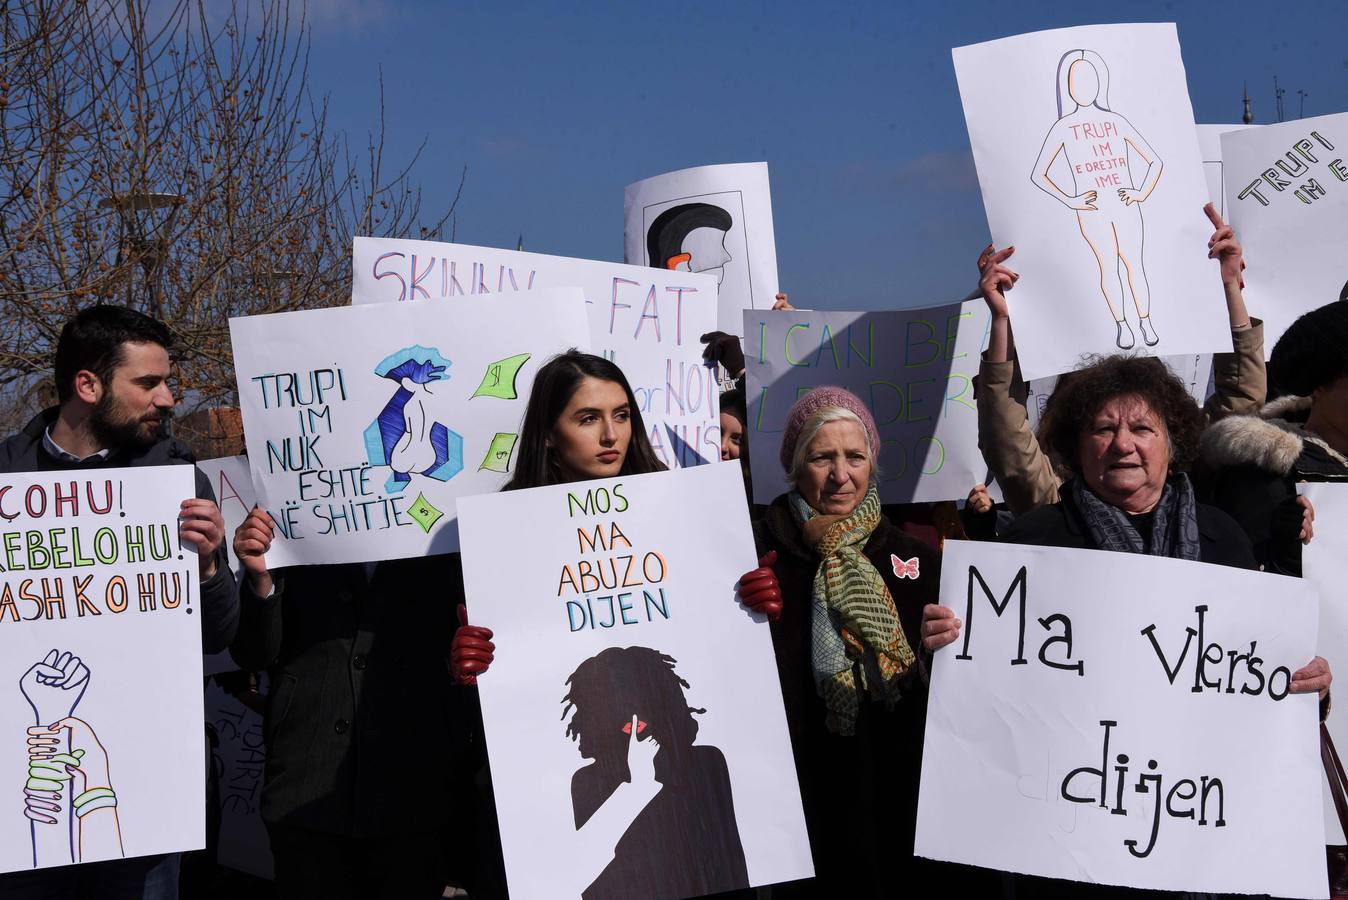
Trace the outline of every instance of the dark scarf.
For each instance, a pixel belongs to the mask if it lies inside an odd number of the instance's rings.
[[[1199,535],[1195,494],[1186,473],[1176,473],[1167,480],[1161,499],[1153,511],[1153,525],[1149,547],[1124,511],[1102,500],[1077,479],[1070,481],[1071,493],[1096,547],[1103,550],[1144,554],[1195,561],[1200,561]]]

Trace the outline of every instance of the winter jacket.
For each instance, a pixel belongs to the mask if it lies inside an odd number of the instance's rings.
[[[368,578],[364,564],[298,566],[275,571],[272,596],[258,598],[245,578],[241,587],[241,622],[230,653],[244,670],[268,672],[270,685],[262,732],[267,750],[261,806],[264,822],[346,837],[371,838],[436,830],[468,807],[466,754],[477,711],[463,712],[472,692],[451,689],[449,650],[455,623],[454,609],[463,596],[461,556],[452,554],[379,563]]]
[[[187,447],[172,438],[162,439],[146,448],[118,448],[105,459],[88,459],[78,464],[55,458],[48,453],[43,444],[43,436],[47,428],[56,421],[59,410],[55,406],[38,414],[22,430],[0,443],[0,473],[60,471],[79,469],[175,465],[193,465],[195,473],[195,496],[199,499],[216,500],[209,478],[194,465],[195,458]],[[217,551],[215,574],[199,585],[203,653],[211,654],[225,649],[235,634],[239,614],[235,580],[229,565],[225,541]]]
[[[933,863],[912,856],[927,697],[920,633],[923,606],[938,601],[941,557],[932,547],[906,534],[883,517],[862,550],[884,579],[894,601],[906,638],[920,657],[905,692],[892,711],[863,699],[855,736],[834,735],[825,726],[826,706],[817,693],[811,667],[811,602],[819,558],[803,540],[784,494],[771,503],[754,529],[759,553],[778,552],[775,568],[784,601],[781,619],[770,626],[816,874],[815,880],[773,888],[774,897],[829,896],[860,898],[892,896],[897,887],[931,875]],[[983,870],[943,867],[944,885],[952,891],[970,882],[973,897],[995,882],[996,876]],[[894,573],[893,558],[918,560],[919,577],[900,580]]]
[[[1253,544],[1256,557],[1266,570],[1297,576],[1301,574],[1301,544],[1299,539],[1303,510],[1296,500],[1298,482],[1348,481],[1348,459],[1292,420],[1304,417],[1310,406],[1309,398],[1285,397],[1265,406],[1258,416],[1229,417],[1209,427],[1200,440],[1200,457],[1208,470],[1206,498],[1238,521]]]
[[[1017,518],[999,538],[1003,542],[1027,545],[1082,549],[1098,549],[1073,496],[1068,492],[1055,504],[1040,507]],[[1200,561],[1246,569],[1258,569],[1248,539],[1237,523],[1219,509],[1199,503],[1197,509],[1199,534]]]

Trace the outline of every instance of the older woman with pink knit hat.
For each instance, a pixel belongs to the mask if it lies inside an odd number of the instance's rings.
[[[792,489],[772,502],[755,528],[761,566],[740,579],[740,602],[769,616],[817,878],[799,884],[800,896],[816,896],[821,889],[850,898],[891,896],[938,865],[912,856],[927,691],[920,636],[923,606],[938,601],[939,555],[933,548],[903,533],[883,516],[877,490],[879,441],[873,416],[859,397],[841,388],[824,385],[796,401],[785,422],[780,458]],[[974,871],[940,867],[945,884],[990,877]],[[792,885],[774,889],[774,898],[796,896]]]

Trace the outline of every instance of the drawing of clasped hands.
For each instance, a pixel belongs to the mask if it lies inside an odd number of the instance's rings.
[[[36,823],[56,824],[64,793],[68,791],[69,805],[79,819],[95,809],[116,806],[116,797],[110,785],[107,754],[92,728],[80,718],[66,717],[48,726],[32,726],[28,730],[29,770],[25,790],[25,815]]]

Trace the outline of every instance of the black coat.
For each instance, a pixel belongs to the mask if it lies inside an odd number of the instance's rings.
[[[195,473],[195,498],[216,501],[209,477],[194,466],[195,458],[189,449],[174,439],[166,438],[144,448],[118,448],[106,459],[90,459],[77,464],[52,457],[43,446],[43,436],[47,428],[56,420],[59,410],[55,406],[38,414],[22,430],[0,443],[0,473],[61,471],[79,469],[173,465],[193,465]],[[227,534],[217,553],[215,574],[199,585],[203,652],[210,654],[224,650],[234,636],[239,614],[236,587],[225,544],[232,537]]]
[[[1098,549],[1070,491],[1063,491],[1059,503],[1035,509],[1017,518],[1000,536],[1001,541],[1018,544],[1081,549]],[[1248,569],[1259,568],[1248,539],[1240,527],[1229,515],[1214,507],[1198,503],[1197,514],[1200,542],[1200,559],[1204,562]]]
[[[941,557],[932,547],[902,532],[883,516],[862,551],[885,579],[909,643],[920,658],[903,696],[892,711],[863,699],[854,736],[833,735],[825,726],[826,706],[817,693],[812,672],[810,630],[813,581],[821,560],[803,541],[784,494],[769,505],[755,529],[759,555],[774,549],[778,555],[774,568],[783,596],[782,617],[770,626],[816,874],[815,880],[791,888],[774,888],[774,896],[832,896],[854,898],[898,896],[926,878],[941,877],[946,888],[967,887],[979,894],[996,875],[936,864],[912,856],[927,700],[926,665],[920,642],[922,607],[938,601]],[[895,575],[891,556],[919,560],[919,578],[899,580]]]
[[[267,752],[261,810],[265,822],[336,835],[366,837],[434,830],[456,816],[470,815],[472,799],[459,786],[471,769],[466,758],[476,717],[460,707],[470,702],[469,692],[451,688],[449,649],[456,621],[454,610],[463,594],[460,556],[454,554],[379,563],[369,580],[362,564],[306,566],[277,570],[273,596],[259,599],[243,580],[241,624],[230,653],[244,670],[269,672],[270,688],[263,728]]]

